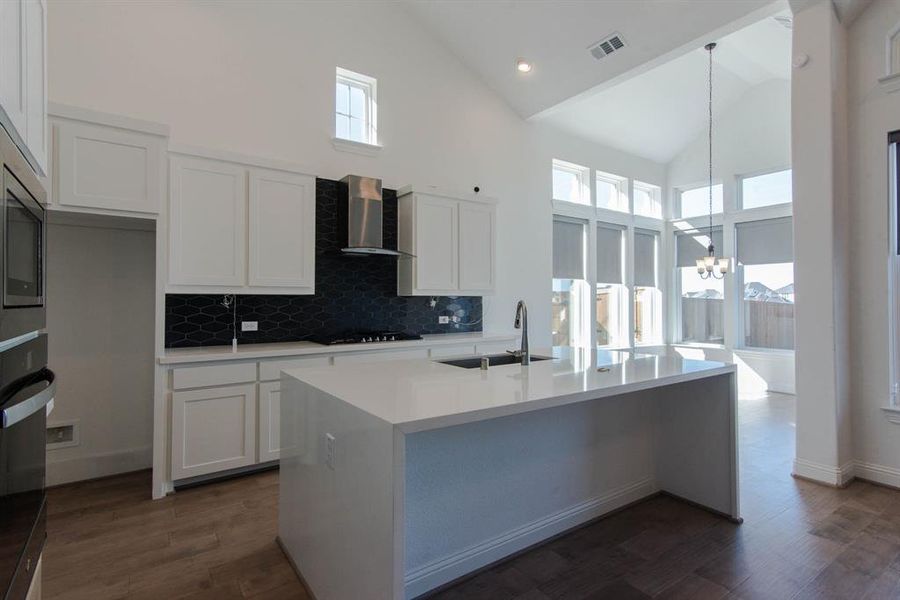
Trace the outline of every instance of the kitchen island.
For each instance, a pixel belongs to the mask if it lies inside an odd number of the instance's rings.
[[[662,356],[557,348],[527,366],[511,365],[469,369],[424,359],[287,370],[282,373],[282,441],[278,539],[317,600],[413,598],[557,534],[646,497],[662,492],[677,496],[739,523],[735,381],[735,365]]]

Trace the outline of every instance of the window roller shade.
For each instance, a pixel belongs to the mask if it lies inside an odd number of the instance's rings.
[[[586,279],[584,252],[584,224],[566,221],[554,220],[553,225],[553,279]]]
[[[634,285],[641,287],[657,287],[656,258],[656,244],[659,233],[635,229],[634,235]]]
[[[735,228],[736,238],[737,259],[739,263],[746,265],[788,263],[793,261],[793,246],[792,221],[790,217],[743,223],[738,223]]]
[[[681,233],[676,234],[676,267],[696,267],[696,260],[704,257],[708,255],[709,235],[709,231],[702,231],[699,233],[685,234]],[[714,228],[712,232],[712,241],[715,247],[716,256],[720,258],[729,256],[724,248],[722,228]]]
[[[598,225],[597,230],[596,259],[597,274],[596,279],[597,283],[618,284],[623,284],[622,263],[622,242],[624,229],[610,225]]]

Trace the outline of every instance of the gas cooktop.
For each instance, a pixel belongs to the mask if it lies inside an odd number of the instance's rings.
[[[314,336],[309,340],[324,345],[349,344],[368,343],[397,341],[418,340],[422,339],[420,335],[400,332],[368,331],[370,332],[355,331],[329,335]]]

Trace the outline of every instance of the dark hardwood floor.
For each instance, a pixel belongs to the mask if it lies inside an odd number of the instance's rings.
[[[842,491],[790,478],[794,440],[792,396],[771,395],[760,399],[741,399],[742,527],[676,500],[659,496],[575,531],[496,566],[433,596],[442,600],[508,600],[661,598],[670,599],[758,598],[778,600],[791,598],[900,599],[900,492],[857,481]],[[149,473],[144,472],[52,489],[50,495],[49,539],[44,558],[45,599],[289,599],[308,600],[305,593],[276,544],[277,472],[270,472],[180,492],[160,501],[148,500]]]

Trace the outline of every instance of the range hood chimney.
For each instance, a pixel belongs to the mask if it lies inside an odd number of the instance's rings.
[[[352,175],[347,175],[339,181],[347,187],[347,246],[341,250],[346,254],[403,256],[405,253],[383,248],[383,210],[382,183],[381,179]]]

